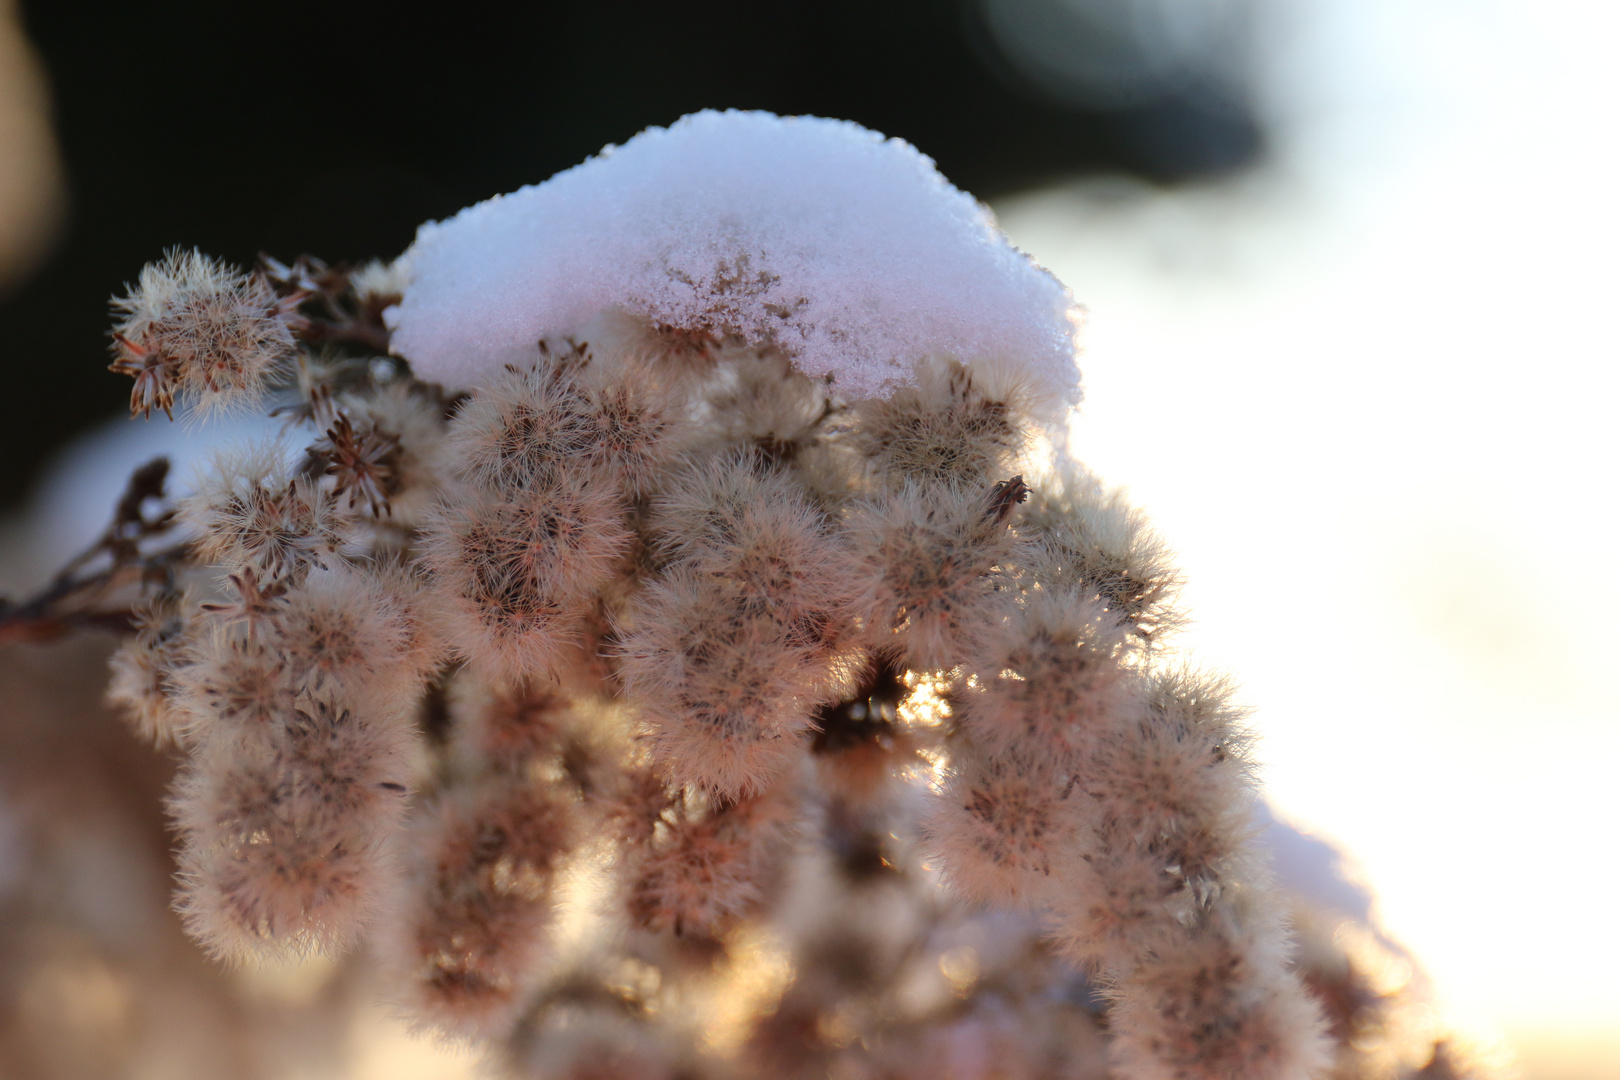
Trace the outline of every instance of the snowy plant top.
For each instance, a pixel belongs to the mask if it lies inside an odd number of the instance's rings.
[[[809,375],[829,375],[847,398],[881,396],[910,379],[915,362],[928,354],[1017,365],[1047,402],[1073,405],[1080,399],[1075,354],[1076,307],[1064,286],[1009,243],[983,208],[945,180],[916,148],[847,122],[755,112],[705,111],[645,132],[543,183],[470,207],[447,221],[424,225],[404,261],[410,282],[395,318],[394,347],[422,377],[455,386],[475,386],[531,352],[540,337],[578,333],[593,316],[616,307],[675,328],[734,334],[783,349]]]

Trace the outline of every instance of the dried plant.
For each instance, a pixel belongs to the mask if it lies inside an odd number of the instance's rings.
[[[695,184],[654,149],[760,187],[754,141],[853,155],[899,177],[850,213],[890,212],[912,193],[995,263],[986,294],[1039,308],[1008,345],[922,323],[905,355],[883,352],[905,328],[883,314],[929,298],[875,285],[862,313],[828,303],[862,290],[817,262],[817,243],[751,249],[747,223],[676,246],[634,269],[654,282],[518,348],[492,339],[473,310],[442,327],[443,283],[500,206],[433,228],[395,268],[334,269],[309,258],[241,273],[194,253],[172,253],[117,303],[116,370],[134,376],[133,412],[240,409],[269,392],[289,428],[283,443],[225,452],[182,500],[164,503],[162,465],[139,472],[90,573],[77,563],[40,599],[0,611],[0,635],[42,634],[85,621],[126,623],[109,694],[143,736],[187,753],[168,806],[180,841],[178,910],[199,944],[226,961],[344,951],[367,938],[411,1022],[485,1045],[510,1071],[547,1076],[1101,1076],[1108,1059],[1123,1077],[1266,1080],[1318,1075],[1347,1036],[1325,1026],[1321,978],[1301,981],[1284,911],[1255,840],[1252,742],[1227,684],[1169,650],[1177,579],[1162,542],[1123,499],[1052,447],[1054,424],[1075,398],[1019,341],[1072,350],[1068,301],[911,149],[827,122],[706,114],[591,163]],[[735,242],[704,275],[681,260]],[[397,327],[404,358],[385,355]]]

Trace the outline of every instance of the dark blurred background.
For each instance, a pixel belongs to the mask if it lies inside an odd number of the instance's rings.
[[[107,299],[170,245],[192,246],[244,265],[264,251],[285,259],[305,251],[335,262],[398,255],[421,223],[572,166],[603,147],[702,107],[736,107],[847,118],[914,143],[956,184],[985,200],[1059,177],[1108,171],[1173,185],[1252,165],[1265,147],[1248,92],[1248,7],[1240,0],[876,0],[549,3],[432,5],[431,11],[372,0],[293,5],[167,0],[145,3],[24,0],[9,21],[31,43],[59,154],[57,223],[0,283],[0,453],[0,506],[15,506],[50,453],[72,434],[124,409],[129,382],[107,372]],[[52,200],[17,204],[43,221]]]

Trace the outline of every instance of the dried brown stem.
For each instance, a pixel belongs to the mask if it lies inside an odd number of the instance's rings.
[[[130,628],[130,606],[109,601],[130,585],[164,584],[172,580],[175,568],[190,559],[189,543],[176,542],[152,551],[142,551],[144,542],[172,531],[176,511],[166,500],[165,485],[170,466],[167,457],[157,457],[136,469],[116,506],[112,522],[97,541],[67,563],[41,592],[19,602],[0,596],[0,643],[48,640],[76,629],[101,628],[126,633]],[[86,574],[82,571],[106,555],[106,566]],[[149,515],[145,506],[153,499],[160,505]]]

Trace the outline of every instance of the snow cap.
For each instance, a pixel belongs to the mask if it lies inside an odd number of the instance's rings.
[[[617,307],[673,327],[733,332],[755,343],[774,343],[812,376],[830,375],[845,398],[884,396],[929,354],[1015,367],[1060,411],[1080,400],[1075,340],[1079,310],[1062,284],[1011,245],[982,206],[947,182],[917,149],[849,122],[755,112],[705,111],[644,133],[544,182],[470,207],[447,221],[423,225],[404,262],[410,281],[399,308],[390,313],[394,347],[421,377],[459,387],[477,385],[511,362],[531,357],[541,337],[573,334],[602,311]]]

